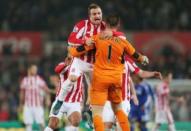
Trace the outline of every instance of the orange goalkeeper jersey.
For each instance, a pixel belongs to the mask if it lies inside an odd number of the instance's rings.
[[[118,37],[101,37],[101,35],[99,34],[92,37],[94,38],[96,50],[94,68],[94,75],[99,76],[101,75],[102,76],[109,81],[121,77],[122,71],[123,73],[124,68],[123,61],[122,63],[124,53],[129,54],[130,56],[134,54],[135,50],[134,48],[129,42]]]

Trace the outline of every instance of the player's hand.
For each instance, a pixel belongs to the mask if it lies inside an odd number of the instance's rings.
[[[155,77],[160,79],[161,80],[162,80],[162,76],[160,72],[155,71],[153,72]]]
[[[95,42],[92,38],[89,38],[85,39],[85,44],[88,46],[90,46],[94,44]]]
[[[141,64],[146,65],[150,64],[149,63],[149,60],[147,56],[142,55],[140,58]]]
[[[139,101],[136,95],[132,95],[132,99],[135,105],[138,106],[139,105]]]
[[[65,64],[66,66],[71,64],[72,58],[71,56],[67,56],[65,59]]]

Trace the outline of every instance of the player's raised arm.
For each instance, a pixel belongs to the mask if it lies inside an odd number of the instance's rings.
[[[134,47],[126,40],[123,40],[123,41],[125,44],[125,52],[134,58],[139,62],[144,65],[146,65],[150,62],[149,61],[148,57],[141,54],[137,52],[136,51]]]
[[[80,45],[82,46],[74,47],[68,47],[68,51],[70,55],[74,57],[78,57],[91,50],[95,47],[94,46]]]
[[[152,71],[140,70],[138,74],[141,78],[148,78],[155,77],[161,80],[162,80],[162,76],[160,72],[156,71]]]

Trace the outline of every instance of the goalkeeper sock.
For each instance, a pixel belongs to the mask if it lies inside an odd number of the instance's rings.
[[[104,122],[103,124],[102,117],[101,116],[95,115],[94,117],[93,115],[93,120],[95,131],[104,131]]]
[[[121,110],[116,111],[116,113],[115,114],[119,122],[120,126],[122,130],[123,131],[130,131],[129,123],[128,119],[126,115],[123,111],[124,110],[119,109]]]

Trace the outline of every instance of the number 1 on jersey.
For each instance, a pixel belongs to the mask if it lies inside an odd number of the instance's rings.
[[[112,45],[109,45],[108,48],[108,61],[109,63],[111,59],[111,55]]]

